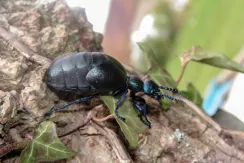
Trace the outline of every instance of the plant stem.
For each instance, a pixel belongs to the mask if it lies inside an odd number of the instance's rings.
[[[99,122],[103,122],[109,119],[110,119],[114,118],[113,114],[111,114],[103,118],[98,118],[94,116],[92,118],[94,121]]]
[[[177,80],[176,82],[177,84],[178,85],[182,78],[185,70],[188,63],[189,62],[184,62],[186,63],[182,64],[182,67],[180,75]]]

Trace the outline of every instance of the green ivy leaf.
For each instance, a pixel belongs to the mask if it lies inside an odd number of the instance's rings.
[[[48,162],[53,161],[64,159],[74,156],[75,154],[62,143],[59,139],[56,132],[56,127],[54,123],[50,121],[45,121],[40,124],[39,128],[35,131],[33,139],[28,145],[22,152],[21,154],[20,161],[22,163],[34,163],[48,161]]]
[[[244,67],[240,64],[232,60],[226,56],[222,54],[205,50],[198,46],[196,46],[183,53],[182,52],[181,59],[182,64],[186,63],[189,61],[193,61],[201,63],[206,64],[220,68],[228,69],[230,70],[244,73]]]
[[[124,122],[117,118],[114,112],[114,111],[116,107],[116,102],[119,100],[109,96],[102,96],[101,98],[110,110],[111,114],[113,114],[121,129],[129,143],[132,148],[133,148],[137,147],[138,143],[138,134],[143,132],[146,128],[146,127],[140,120],[134,108],[128,100],[125,100],[120,106],[119,110],[119,114],[127,120]]]

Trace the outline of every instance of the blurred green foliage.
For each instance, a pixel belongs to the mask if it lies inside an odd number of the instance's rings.
[[[162,66],[166,63],[173,46],[172,43],[174,39],[176,32],[176,26],[174,23],[174,13],[167,3],[159,2],[150,14],[154,17],[154,27],[158,33],[157,37],[148,37],[145,41],[153,50],[155,54],[160,54],[156,56],[159,61],[160,59]]]
[[[244,40],[244,23],[243,25],[244,18],[243,16],[244,12],[243,8],[244,4],[243,0],[224,1],[220,0],[199,0],[190,2],[189,11],[187,11],[187,18],[185,23],[179,31],[175,40],[173,50],[173,54],[178,55],[182,52],[190,48],[194,45],[199,45],[205,49],[222,53],[226,55],[231,58],[233,58],[243,46]],[[181,89],[186,87],[186,81],[192,81],[202,95],[210,79],[219,73],[220,69],[192,62],[187,67],[185,73],[181,82],[179,86]],[[179,59],[173,56],[168,60],[167,65],[167,69],[176,80],[179,75],[181,68],[181,64]]]
[[[164,68],[167,61],[167,60],[170,56],[173,45],[172,43],[174,39],[176,32],[177,29],[175,23],[175,16],[173,11],[169,6],[169,4],[165,2],[159,1],[155,8],[153,8],[151,12],[147,13],[154,18],[153,26],[156,33],[147,35],[146,39],[143,40],[142,43],[146,43],[149,47],[151,47],[156,55],[157,60],[161,62],[160,63]],[[136,62],[138,63],[133,63],[133,65],[142,71],[146,72],[148,68],[147,63],[148,65],[147,59],[149,59],[144,56],[146,55],[141,55],[144,51],[140,51],[140,58]],[[139,63],[141,64],[136,64]]]

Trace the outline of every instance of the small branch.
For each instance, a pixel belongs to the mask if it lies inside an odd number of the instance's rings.
[[[105,107],[101,104],[102,105],[97,106],[94,108],[93,109],[93,113],[92,120],[94,120],[96,122],[103,122],[109,119],[110,119],[114,118],[113,114],[111,114],[107,116],[100,119],[96,117],[97,113],[103,110],[104,108]]]
[[[109,119],[110,119],[114,118],[113,114],[111,114],[107,116],[102,118],[98,118],[95,116],[92,117],[92,121],[93,120],[96,122],[103,122]]]

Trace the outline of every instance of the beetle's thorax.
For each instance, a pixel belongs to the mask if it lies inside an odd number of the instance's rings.
[[[135,93],[138,92],[143,92],[143,81],[137,77],[133,75],[131,75],[127,77],[127,89],[129,89],[133,92]]]

